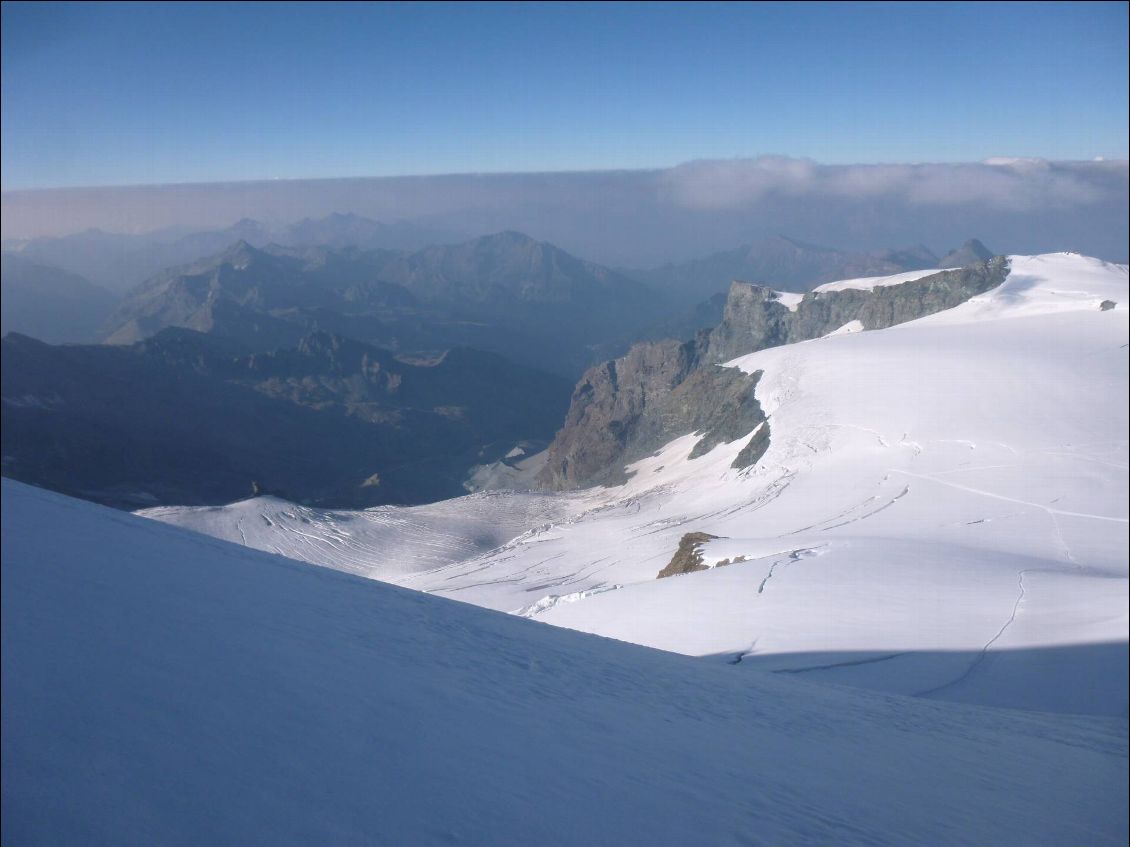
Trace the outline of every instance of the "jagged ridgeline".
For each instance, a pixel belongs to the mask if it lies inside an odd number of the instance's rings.
[[[133,344],[169,327],[180,327],[234,340],[259,352],[293,346],[310,331],[327,331],[404,354],[419,355],[462,346],[486,350],[575,380],[592,363],[623,350],[664,313],[657,297],[641,283],[518,233],[504,232],[459,244],[430,246],[412,253],[350,248],[257,248],[243,241],[214,256],[162,272],[128,294],[107,321],[103,340],[113,344]]]
[[[1008,274],[1007,258],[999,256],[961,268],[930,274],[911,282],[874,288],[809,292],[790,309],[772,288],[736,281],[732,283],[720,325],[700,332],[693,340],[650,342],[634,345],[625,356],[590,369],[576,385],[565,424],[552,444],[539,482],[550,489],[563,490],[598,484],[615,484],[626,480],[624,466],[654,452],[673,439],[696,431],[703,435],[690,454],[693,459],[717,445],[752,434],[734,466],[749,467],[767,450],[772,431],[754,395],[759,373],[747,375],[737,369],[716,367],[719,363],[766,348],[817,338],[857,320],[865,330],[881,329],[948,309],[1001,284]]]

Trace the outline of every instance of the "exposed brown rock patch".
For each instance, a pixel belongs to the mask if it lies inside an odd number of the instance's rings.
[[[657,574],[657,579],[699,571],[708,569],[703,563],[701,548],[702,543],[718,538],[716,536],[702,532],[691,532],[683,535],[679,543],[678,549],[669,563]]]

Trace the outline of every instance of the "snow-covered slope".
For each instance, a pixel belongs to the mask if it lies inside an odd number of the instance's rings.
[[[1125,721],[989,710],[810,684],[799,678],[759,674],[558,629],[287,560],[4,480],[3,487],[3,840],[4,844],[652,844],[1124,844],[1127,834]]]
[[[486,554],[532,528],[566,518],[574,512],[577,498],[497,491],[412,507],[383,506],[361,511],[312,509],[274,497],[253,498],[225,506],[200,508],[158,507],[142,511],[144,515],[255,548],[364,576],[391,579]]]
[[[914,281],[941,272],[937,269],[911,271],[887,276],[856,278],[836,281],[823,284],[814,288],[814,292],[827,292],[853,289],[858,290],[872,290],[877,287],[891,286]]]
[[[729,467],[748,436],[689,460],[696,436],[682,437],[636,465],[627,485],[550,499],[530,498],[536,518],[495,550],[480,550],[518,527],[504,497],[478,495],[441,506],[500,529],[490,536],[444,524],[466,547],[412,561],[390,546],[370,545],[363,569],[381,579],[543,621],[696,656],[713,656],[748,667],[939,699],[1041,710],[1114,715],[1127,714],[1128,281],[1126,268],[1071,254],[1013,258],[1005,284],[948,312],[881,331],[845,333],[744,356],[729,365],[763,373],[756,395],[769,417],[770,449],[751,471]],[[333,567],[353,567],[348,541],[337,552],[317,548],[269,516],[276,526],[246,542]],[[222,510],[164,510],[159,518],[230,538],[237,515],[278,506],[250,501]],[[688,531],[720,536],[703,547],[705,565],[742,561],[675,578],[655,580]],[[410,544],[448,543],[439,531],[423,528]],[[347,518],[358,526],[384,518],[357,512]],[[392,510],[409,522],[416,510]]]

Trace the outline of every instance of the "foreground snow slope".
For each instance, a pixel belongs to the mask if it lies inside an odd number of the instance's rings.
[[[363,572],[411,587],[560,625],[756,669],[803,673],[806,677],[940,699],[1041,710],[1114,715],[1127,714],[1128,285],[1126,268],[1071,254],[1013,258],[1005,284],[955,309],[886,330],[843,334],[751,354],[730,365],[763,373],[756,395],[769,416],[770,450],[750,472],[729,467],[747,437],[690,460],[695,435],[680,438],[638,465],[626,486],[552,498],[529,495],[479,495],[436,505],[460,520],[429,528],[420,509],[388,510],[411,528],[378,544],[365,541],[387,521],[386,513],[310,513],[309,522],[279,520],[280,502],[249,501],[219,510],[162,510],[160,519],[231,538],[236,522],[257,527],[246,543],[329,566],[355,568],[349,559],[364,544]],[[675,578],[654,580],[687,531],[721,536],[703,549],[707,566],[744,556],[743,562]],[[453,531],[471,551],[412,559],[390,545],[446,545]],[[354,540],[335,536],[317,550],[310,544],[311,525],[344,521]],[[493,550],[471,549],[475,539],[491,544],[523,523],[512,521],[514,496],[531,517],[520,534]]]
[[[1126,724],[1123,720],[1025,714],[820,686],[786,676],[736,674],[733,668],[549,627],[276,557],[4,480],[3,487],[3,842],[25,844],[604,844],[1124,844],[1127,834]]]

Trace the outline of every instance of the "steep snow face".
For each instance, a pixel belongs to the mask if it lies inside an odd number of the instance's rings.
[[[4,843],[209,844],[737,844],[1124,844],[1127,836],[1125,722],[986,710],[810,684],[794,677],[759,674],[558,629],[276,557],[4,480],[2,590],[3,836]]]
[[[756,396],[768,415],[770,448],[752,470],[730,467],[748,436],[690,460],[696,435],[684,436],[634,466],[630,482],[618,488],[595,489],[545,505],[545,521],[491,550],[412,571],[374,547],[369,573],[400,584],[558,625],[739,665],[735,673],[759,669],[925,697],[1038,710],[1117,715],[1127,712],[1128,549],[1127,268],[1073,254],[1011,258],[1012,271],[1003,286],[947,312],[882,331],[848,333],[751,354],[728,365],[763,373]],[[689,531],[719,536],[702,547],[706,572],[655,580]],[[334,567],[337,560],[273,533],[254,543]],[[190,525],[198,512],[169,510],[161,518]],[[232,521],[233,511],[219,510],[214,522]]]

